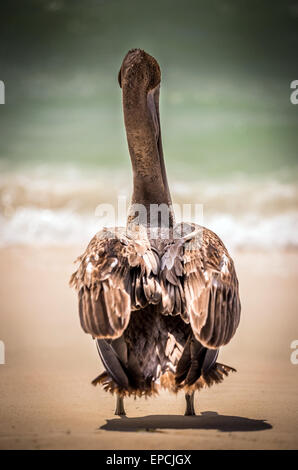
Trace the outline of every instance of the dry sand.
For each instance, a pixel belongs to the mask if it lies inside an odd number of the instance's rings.
[[[1,251],[0,284],[1,311],[0,322],[0,338],[6,345],[6,365],[0,365],[0,449],[248,449],[298,449],[298,366],[290,362],[290,343],[298,337],[297,304],[298,254],[294,252],[280,253],[234,253],[241,288],[242,318],[240,327],[231,343],[220,351],[220,361],[237,368],[238,372],[226,379],[224,383],[203,391],[196,396],[197,417],[184,417],[184,396],[162,393],[158,398],[126,400],[127,418],[113,416],[114,398],[100,389],[91,386],[90,382],[102,369],[93,341],[79,327],[75,293],[66,286],[73,267],[72,261],[81,252],[82,248],[34,248],[12,247]]]

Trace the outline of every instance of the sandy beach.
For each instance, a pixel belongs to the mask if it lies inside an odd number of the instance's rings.
[[[231,343],[220,351],[220,361],[237,368],[237,372],[226,379],[224,383],[203,391],[196,396],[197,417],[184,417],[184,394],[172,395],[163,392],[157,399],[126,399],[127,418],[114,417],[114,398],[98,388],[93,387],[90,382],[102,369],[93,341],[80,328],[75,294],[67,285],[69,276],[73,269],[73,261],[81,251],[82,247],[55,248],[11,247],[1,250],[0,285],[1,306],[0,338],[5,344],[6,364],[0,366],[0,449],[293,449],[298,448],[298,366],[291,363],[291,341],[298,339],[297,308],[298,253],[293,251],[268,253],[260,252],[235,252],[234,256],[240,282],[242,305],[242,318],[240,327]]]

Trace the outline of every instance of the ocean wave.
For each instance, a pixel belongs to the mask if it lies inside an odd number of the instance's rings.
[[[104,226],[125,225],[125,216],[117,220],[100,218],[95,208],[100,204],[108,204],[118,210],[119,196],[128,205],[131,192],[131,179],[127,171],[91,170],[69,167],[50,168],[44,166],[27,169],[3,171],[0,177],[0,245],[28,244],[76,244],[87,243],[91,237]],[[271,176],[254,178],[241,175],[214,180],[188,178],[186,184],[184,178],[170,175],[170,184],[174,204],[181,204],[201,205],[204,218],[197,219],[184,217],[185,221],[192,221],[202,224],[215,231],[223,240],[229,249],[238,248],[259,248],[264,249],[298,247],[298,187],[294,178]]]
[[[83,170],[76,167],[67,167],[51,168],[43,166],[25,171],[2,171],[0,178],[0,213],[11,216],[19,207],[33,207],[41,209],[71,209],[81,213],[85,212],[93,213],[97,205],[103,203],[109,203],[116,204],[119,196],[129,198],[132,190],[131,174],[129,170]],[[242,174],[238,174],[210,180],[195,178],[190,171],[190,176],[184,178],[176,175],[170,175],[169,179],[173,202],[180,204],[192,203],[203,204],[206,210],[213,212],[219,212],[237,214],[256,212],[265,216],[277,214],[298,208],[298,186],[295,180],[277,175],[270,175],[262,177],[248,177]]]
[[[268,250],[288,248],[298,248],[298,211],[292,211],[290,212],[265,218],[254,214],[248,214],[243,217],[234,217],[229,214],[218,214],[206,219],[206,225],[220,236],[228,248],[256,248],[264,250]]]
[[[86,244],[94,234],[108,224],[103,224],[98,217],[81,214],[67,209],[57,210],[30,208],[20,208],[9,218],[0,215],[0,246],[17,245],[65,245]],[[259,248],[263,250],[269,250],[293,247],[298,248],[298,211],[282,214],[265,218],[259,217],[255,214],[248,214],[241,218],[226,214],[211,214],[204,217],[203,224],[218,234],[226,245],[228,249]]]

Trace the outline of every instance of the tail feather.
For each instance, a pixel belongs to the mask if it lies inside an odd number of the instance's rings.
[[[92,381],[93,385],[101,384],[105,390],[110,392],[128,396],[132,395],[137,396],[149,396],[158,393],[160,387],[168,390],[177,393],[180,389],[187,393],[222,382],[227,375],[231,372],[235,372],[235,369],[226,365],[216,362],[218,355],[218,350],[210,349],[204,347],[191,335],[186,342],[184,350],[177,365],[176,372],[166,371],[160,378],[160,386],[158,382],[145,380],[137,358],[134,353],[127,348],[125,342],[120,338],[115,341],[109,341],[100,339],[96,339],[96,343],[98,351],[106,371],[101,374]]]
[[[104,366],[112,379],[117,383],[119,387],[124,388],[129,388],[129,381],[126,373],[122,364],[121,363],[117,354],[110,344],[105,340],[101,339],[97,339],[96,342],[97,349]]]
[[[202,373],[203,367],[207,352],[207,348],[203,347],[200,343],[193,338],[190,345],[191,361],[189,369],[187,376],[185,380],[185,385],[189,386],[196,382],[200,378]]]
[[[205,348],[191,333],[186,343],[181,357],[177,365],[175,379],[177,385],[181,384],[184,380],[184,385],[190,386],[200,379],[200,378],[203,373],[206,375],[208,371],[212,369],[218,356],[218,350]]]
[[[190,393],[196,390],[199,390],[206,387],[210,387],[215,384],[221,383],[227,375],[228,376],[231,372],[236,372],[236,369],[226,365],[219,363],[215,363],[207,372],[203,372],[201,376],[195,383],[190,386],[186,386],[182,383],[180,387],[184,389],[185,392]]]
[[[175,381],[177,385],[181,383],[186,377],[188,373],[189,369],[190,361],[191,361],[190,348],[191,334],[188,338],[183,351],[176,368]]]

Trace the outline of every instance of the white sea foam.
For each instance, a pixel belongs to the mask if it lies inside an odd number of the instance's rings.
[[[19,208],[10,218],[0,216],[0,246],[19,244],[50,245],[65,245],[87,243],[94,234],[104,226],[97,217],[79,213],[65,209],[57,210],[30,208]],[[205,216],[203,224],[218,234],[229,249],[244,248],[259,248],[268,250],[290,247],[298,247],[298,211],[264,218],[251,213],[241,218],[228,214],[212,214]]]
[[[113,205],[117,209],[117,196],[129,197],[131,190],[131,183],[127,173],[82,172],[72,168],[59,172],[40,169],[26,172],[3,172],[0,178],[0,246],[17,244],[62,245],[87,243],[92,236],[105,225],[111,225],[95,215],[98,204],[104,203]],[[173,200],[177,204],[203,204],[204,216],[199,222],[216,232],[229,249],[238,248],[255,248],[266,249],[298,247],[298,190],[295,182],[276,178],[247,178],[238,175],[232,179],[220,181],[190,181],[186,184],[182,179],[170,178]]]
[[[6,218],[0,215],[0,242],[1,246],[18,244],[51,245],[64,245],[86,242],[101,228],[98,223],[95,217],[83,215],[66,209],[56,210],[32,208],[25,207],[17,209],[11,217]]]
[[[241,218],[233,216],[229,214],[218,214],[205,218],[206,225],[220,236],[228,248],[258,248],[266,250],[285,248],[298,248],[298,210],[286,213],[267,217],[259,216],[255,214],[249,214]]]

